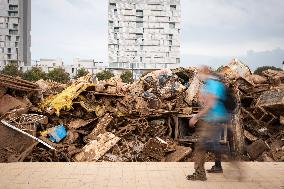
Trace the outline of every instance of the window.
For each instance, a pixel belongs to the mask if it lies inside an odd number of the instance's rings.
[[[136,34],[136,38],[139,39],[139,38],[143,38],[143,34]]]
[[[20,37],[18,36],[16,36],[16,41],[19,41],[20,39]]]
[[[74,73],[74,68],[72,68],[72,73]]]
[[[136,16],[136,21],[141,22],[143,21],[143,16]]]
[[[140,50],[143,50],[143,45],[140,45]]]
[[[117,9],[114,9],[114,15],[117,15]]]
[[[173,29],[174,27],[175,29],[175,23],[169,23],[169,28]]]
[[[143,10],[136,10],[136,16],[142,16],[143,18]]]
[[[9,12],[8,15],[11,16],[17,16],[19,14],[16,12]]]
[[[169,40],[172,40],[173,38],[173,34],[169,34]]]
[[[16,30],[9,30],[9,34],[12,35],[17,35],[18,33],[18,31]]]
[[[169,57],[169,52],[166,52],[166,57]]]
[[[179,64],[180,62],[180,58],[176,58],[176,63]]]
[[[6,49],[8,50],[8,53],[11,53],[11,48]]]
[[[143,22],[136,22],[136,27],[139,28],[143,27]]]
[[[117,39],[117,33],[114,33],[114,39]]]
[[[170,47],[169,45],[169,51],[173,50],[172,49],[171,45]]]
[[[18,47],[18,42],[15,42],[15,47]]]
[[[18,9],[18,5],[9,5],[9,10],[17,10]]]
[[[109,4],[110,8],[116,8],[116,3],[111,3]]]
[[[113,27],[113,21],[109,21],[109,26],[112,27]]]
[[[171,11],[175,11],[176,9],[176,5],[170,5],[170,9]]]
[[[13,24],[13,29],[18,29],[18,24]]]
[[[169,39],[169,45],[172,45],[173,44],[171,39],[170,41]]]
[[[114,27],[114,32],[119,32],[119,27]]]
[[[140,62],[142,62],[143,58],[141,56],[140,58]]]

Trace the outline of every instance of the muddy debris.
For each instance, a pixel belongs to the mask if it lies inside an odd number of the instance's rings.
[[[16,127],[18,131],[12,129],[2,124],[0,126],[0,162],[14,162],[21,161],[34,162],[105,161],[117,162],[162,161],[168,162],[189,161],[198,138],[194,128],[190,128],[188,124],[190,118],[199,111],[198,94],[203,84],[197,77],[198,68],[178,68],[173,70],[165,69],[154,71],[146,74],[137,81],[131,84],[123,83],[120,78],[115,77],[105,81],[99,81],[95,83],[91,75],[84,76],[69,84],[61,84],[51,81],[40,80],[35,83],[3,75],[0,75],[0,106],[1,121],[6,121]],[[238,107],[234,114],[232,122],[234,151],[245,160],[266,161],[284,161],[284,71],[265,70],[262,75],[254,75],[246,65],[235,58],[234,60],[222,69],[220,73],[225,84],[233,90],[238,102]],[[58,133],[58,125],[64,127],[63,136]],[[34,139],[39,139],[55,149],[53,150]],[[25,131],[35,138],[24,135]]]

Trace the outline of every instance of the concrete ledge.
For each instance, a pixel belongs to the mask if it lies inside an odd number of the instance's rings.
[[[193,162],[171,163],[149,163],[145,162],[141,163],[95,163],[87,162],[85,163],[20,163],[0,164],[0,188],[62,188],[66,189],[73,188],[125,188],[138,188],[156,189],[160,188],[164,189],[185,188],[211,189],[230,188],[248,189],[259,188],[273,188],[284,189],[284,163],[269,162],[243,162],[239,165],[243,178],[240,182],[238,179],[240,173],[235,165],[228,163],[223,164],[224,174],[207,174],[208,181],[204,182],[198,181],[187,181],[185,178],[187,174],[193,173]],[[206,163],[206,168],[210,168],[213,163]]]

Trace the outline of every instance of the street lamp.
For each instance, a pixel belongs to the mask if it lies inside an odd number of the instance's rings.
[[[134,62],[133,62],[135,58],[134,56],[132,59],[132,61],[130,61],[130,56],[128,59],[129,64],[131,64],[132,80],[133,82],[134,80]]]

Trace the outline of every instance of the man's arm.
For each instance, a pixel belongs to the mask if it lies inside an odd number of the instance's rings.
[[[217,100],[217,97],[215,95],[211,94],[207,94],[204,99],[204,108],[197,114],[193,117],[191,118],[189,122],[190,126],[194,126],[200,117],[202,117],[208,113],[213,107],[215,104]]]

